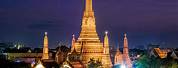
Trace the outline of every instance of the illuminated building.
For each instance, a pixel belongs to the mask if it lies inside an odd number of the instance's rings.
[[[84,65],[83,64],[81,61],[81,53],[77,53],[74,47],[74,50],[68,55],[69,57],[68,56],[69,61],[74,68],[83,68]]]
[[[105,67],[108,67],[106,68],[111,67],[112,67],[111,59],[110,58],[109,45],[108,32],[105,32],[104,43],[103,54],[102,61],[104,65],[105,63]]]
[[[127,68],[132,68],[132,64],[129,56],[128,43],[127,36],[128,35],[124,34],[124,43],[123,54],[123,58],[124,64],[125,64]]]
[[[85,2],[85,8],[82,21],[81,30],[79,38],[76,40],[74,44],[72,44],[72,51],[75,47],[75,49],[77,53],[81,53],[82,60],[81,58],[81,60],[85,67],[86,65],[87,67],[87,63],[91,60],[89,59],[94,58],[95,60],[99,60],[102,61],[103,65],[103,67],[107,68],[111,68],[109,67],[112,66],[109,52],[109,43],[108,41],[104,43],[107,43],[107,45],[103,45],[103,44],[100,40],[96,31],[95,19],[94,12],[92,8],[92,0],[85,0],[86,4]]]
[[[44,42],[43,46],[44,44],[43,49],[43,54],[42,59],[49,59],[48,50],[48,41],[47,32],[45,32],[44,41]]]
[[[153,48],[150,53],[150,56],[152,56],[152,55],[156,57],[158,57],[162,59],[167,58],[168,54],[168,53],[172,51],[172,48],[171,50],[169,49],[165,49],[157,48]]]
[[[17,43],[13,46],[18,49],[25,47],[24,46],[24,44],[20,43]]]
[[[70,50],[68,47],[64,46],[60,46],[59,48],[58,46],[57,52],[55,57],[55,61],[59,64],[64,62],[67,58],[68,53]]]
[[[40,60],[39,60],[37,64],[34,68],[45,68]]]
[[[167,53],[169,53],[165,50],[161,50],[160,48],[154,48],[154,49],[160,58],[166,58],[167,57]]]
[[[117,50],[115,57],[115,62],[114,60],[115,63],[113,64],[118,65],[122,66],[120,67],[132,68],[132,63],[130,59],[129,55],[128,42],[126,34],[124,34],[124,43],[123,50],[123,54],[119,51],[119,47]]]
[[[83,64],[81,60],[81,53],[76,52],[75,43],[75,36],[73,34],[72,43],[71,51],[68,56],[69,61],[74,68],[83,68],[84,65]]]
[[[65,60],[62,64],[60,68],[73,68],[69,61],[69,56],[67,56]]]
[[[115,55],[114,61],[114,65],[122,65],[123,63],[123,56],[119,49],[119,47],[118,45],[117,51]]]
[[[73,51],[75,47],[74,48],[75,44],[75,35],[71,35],[73,36],[72,40],[72,44],[71,51],[72,53]]]

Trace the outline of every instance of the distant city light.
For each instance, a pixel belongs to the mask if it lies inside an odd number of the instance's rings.
[[[141,57],[139,56],[141,55],[137,55],[137,58]]]
[[[17,62],[18,62],[18,63],[22,61],[18,60],[14,61]]]

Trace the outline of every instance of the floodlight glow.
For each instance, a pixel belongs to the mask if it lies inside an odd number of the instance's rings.
[[[64,68],[68,67],[66,68],[72,68],[68,65],[64,65]]]
[[[105,34],[108,34],[108,31],[105,31]]]
[[[126,68],[126,66],[125,65],[121,65],[121,68]]]
[[[39,64],[34,68],[43,68],[45,67],[41,64]]]

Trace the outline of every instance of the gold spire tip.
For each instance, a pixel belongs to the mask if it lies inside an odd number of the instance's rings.
[[[125,38],[127,35],[125,32],[124,34]]]
[[[46,35],[49,33],[45,32],[45,36]]]
[[[108,34],[108,31],[105,31],[105,34]]]

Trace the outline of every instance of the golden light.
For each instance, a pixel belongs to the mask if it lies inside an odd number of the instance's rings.
[[[64,68],[72,68],[68,65],[64,65]]]
[[[108,31],[105,31],[105,34],[108,34]]]
[[[127,67],[123,64],[123,66],[122,64],[120,68],[125,68]]]
[[[42,64],[38,64],[38,66],[37,64],[35,68],[45,68]]]

